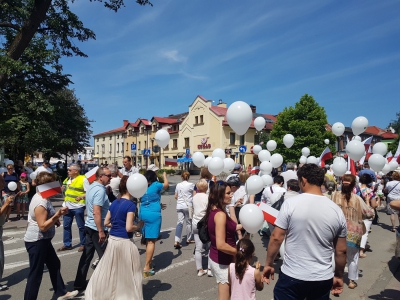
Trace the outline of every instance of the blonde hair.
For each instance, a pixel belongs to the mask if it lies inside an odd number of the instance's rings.
[[[182,173],[181,178],[185,181],[189,180],[190,176],[190,173],[186,171]]]
[[[208,188],[208,184],[206,180],[204,179],[200,179],[196,184],[197,190],[200,192],[206,192]]]
[[[400,173],[396,171],[395,170],[392,174],[392,179],[398,181],[400,181]]]
[[[248,172],[242,171],[239,174],[239,178],[240,182],[244,183],[250,176],[250,174],[246,173]]]

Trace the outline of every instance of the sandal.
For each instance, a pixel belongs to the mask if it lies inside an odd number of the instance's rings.
[[[154,275],[155,275],[155,271],[154,270],[150,270],[148,271],[143,271],[143,277],[145,278],[150,277]]]
[[[360,252],[359,257],[361,258],[365,258],[368,256],[364,253],[361,254]]]
[[[349,289],[353,289],[357,287],[358,286],[356,282],[352,280],[350,280],[350,282],[348,286]]]

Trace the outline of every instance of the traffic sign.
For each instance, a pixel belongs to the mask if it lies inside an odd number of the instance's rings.
[[[131,148],[132,152],[134,150],[136,150],[136,144],[131,144]]]
[[[239,147],[239,152],[241,153],[245,153],[247,151],[247,147],[244,145],[243,145]]]
[[[143,155],[146,156],[150,156],[151,150],[149,149],[144,149],[143,151]]]

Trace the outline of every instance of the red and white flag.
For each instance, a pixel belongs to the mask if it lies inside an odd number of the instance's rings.
[[[373,136],[370,137],[363,141],[364,147],[365,147],[366,155],[365,159],[363,159],[368,161],[369,158],[372,154],[372,148],[371,144]]]
[[[165,165],[176,166],[178,165],[177,160],[178,159],[166,158],[165,159]]]
[[[348,171],[350,171],[352,175],[356,175],[355,176],[357,175],[355,163],[353,159],[351,159],[348,155]]]
[[[264,216],[264,220],[274,225],[275,227],[275,222],[278,216],[279,212],[279,211],[274,208],[273,208],[265,203],[261,202],[262,203],[257,204],[260,208],[262,211]]]
[[[325,161],[333,158],[333,155],[329,147],[326,147],[322,153],[320,157],[320,163],[321,167],[325,167]]]
[[[43,198],[48,198],[57,194],[58,194],[62,193],[61,186],[59,182],[57,181],[53,181],[55,182],[45,183],[47,184],[38,185],[37,188]]]
[[[387,152],[386,158],[389,163],[393,158],[393,155],[391,151],[388,153]]]
[[[96,173],[99,167],[97,165],[96,167],[92,169],[85,174],[85,176],[88,180],[90,184],[94,181],[95,181],[96,177]]]

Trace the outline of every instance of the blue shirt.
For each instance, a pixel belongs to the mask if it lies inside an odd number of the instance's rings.
[[[133,232],[126,232],[126,225],[127,213],[131,212],[134,213],[136,212],[136,204],[128,199],[124,198],[120,198],[120,199],[113,201],[110,207],[111,221],[112,226],[110,231],[110,235],[123,238],[133,238]]]
[[[86,193],[86,197],[87,219],[84,225],[94,230],[98,231],[97,227],[95,223],[93,213],[93,209],[94,205],[101,206],[101,213],[102,223],[104,227],[104,220],[108,211],[109,207],[109,202],[108,197],[106,193],[106,187],[103,185],[95,181],[89,187]],[[106,232],[106,227],[102,229]]]

